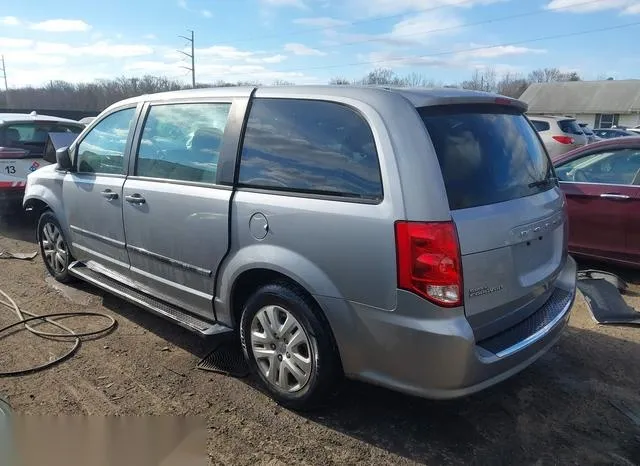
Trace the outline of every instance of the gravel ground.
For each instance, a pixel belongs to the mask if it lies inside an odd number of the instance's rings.
[[[37,313],[89,310],[108,313],[118,319],[118,330],[103,338],[84,342],[74,358],[48,370],[27,376],[0,379],[0,391],[19,414],[197,415],[207,419],[209,456],[213,464],[492,464],[640,464],[640,426],[613,405],[622,402],[640,415],[640,329],[628,327],[598,326],[593,320],[581,296],[576,302],[568,331],[554,348],[526,371],[491,389],[462,400],[435,402],[413,398],[359,383],[346,382],[340,397],[328,409],[304,416],[282,409],[254,387],[252,382],[200,371],[194,368],[211,344],[173,325],[88,285],[79,284],[71,288],[53,286],[38,256],[34,261],[0,260],[0,287],[14,298],[23,309]],[[38,339],[25,332],[16,332],[0,342],[0,368],[15,368],[41,362],[65,350],[69,345]],[[27,220],[15,217],[0,223],[0,249],[22,252],[35,251],[33,225]],[[634,282],[634,290],[640,293],[640,274],[623,271],[624,277]],[[16,320],[13,315],[0,307],[0,327]],[[67,324],[86,330],[88,323],[79,320]],[[640,297],[629,297],[629,303],[640,310]]]

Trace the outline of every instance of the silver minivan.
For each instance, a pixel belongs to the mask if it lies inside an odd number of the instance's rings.
[[[69,147],[57,150],[57,163],[29,175],[23,206],[40,216],[37,234],[47,270],[60,282],[79,278],[163,316],[202,336],[236,333],[250,368],[277,401],[296,410],[311,407],[333,392],[343,375],[418,396],[439,399],[460,397],[487,388],[527,367],[553,345],[566,325],[575,296],[576,264],[568,255],[565,203],[550,161],[520,101],[480,92],[453,89],[421,90],[334,86],[288,86],[203,89],[141,96],[114,104],[99,115]]]

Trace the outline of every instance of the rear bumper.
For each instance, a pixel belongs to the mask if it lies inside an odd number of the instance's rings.
[[[447,399],[465,396],[484,389],[506,379],[527,367],[554,345],[568,322],[576,291],[576,263],[570,256],[555,284],[555,289],[550,299],[531,317],[509,329],[487,340],[476,342],[473,332],[464,315],[462,308],[451,310],[425,308],[425,301],[411,293],[398,291],[398,308],[393,313],[349,303],[343,311],[350,312],[349,329],[336,328],[336,324],[343,326],[347,321],[334,322],[336,314],[331,311],[329,319],[335,334],[347,376],[413,395],[435,399]],[[330,304],[327,299],[318,297],[322,305]]]

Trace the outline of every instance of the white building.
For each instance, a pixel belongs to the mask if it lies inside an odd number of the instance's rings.
[[[609,128],[615,126],[632,128],[640,125],[640,79],[627,80],[585,81],[566,82],[538,83],[530,85],[520,98],[529,105],[528,115],[555,115],[570,116],[589,124],[593,128]]]

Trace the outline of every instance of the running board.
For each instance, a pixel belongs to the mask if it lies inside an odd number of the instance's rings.
[[[174,322],[186,329],[204,337],[234,332],[231,328],[217,323],[210,322],[195,316],[173,305],[141,292],[112,278],[89,268],[80,262],[74,262],[68,269],[70,274],[145,309]]]

